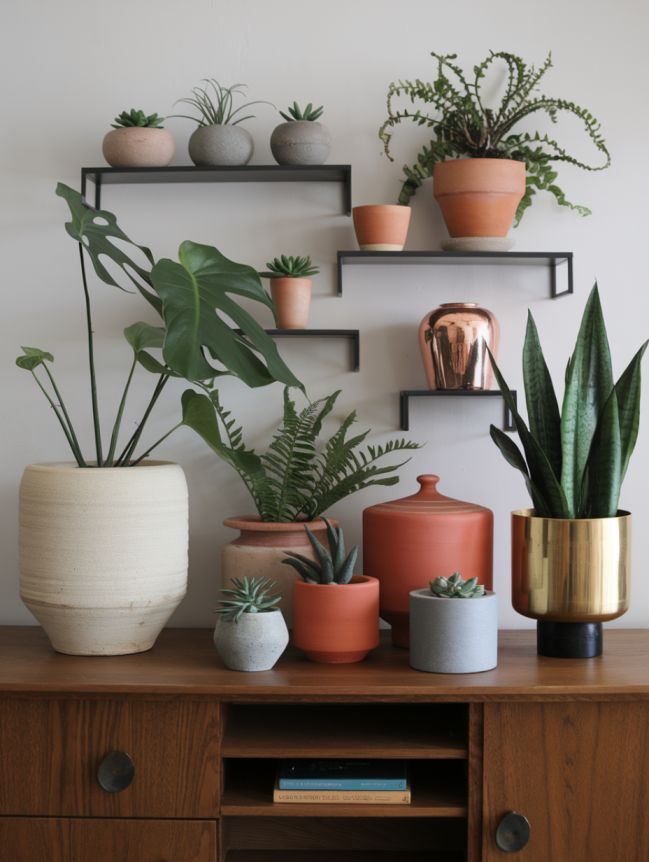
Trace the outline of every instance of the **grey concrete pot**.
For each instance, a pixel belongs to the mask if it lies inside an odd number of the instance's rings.
[[[472,673],[490,670],[497,665],[497,636],[498,632],[497,599],[493,592],[487,592],[483,597],[468,599],[434,597],[428,587],[410,592],[410,664],[414,669],[436,673]]]
[[[293,121],[280,124],[274,130],[271,136],[270,144],[272,153],[279,165],[315,165],[324,164],[329,154],[331,141],[330,133],[326,127],[320,123],[311,121]]]
[[[222,660],[229,669],[237,671],[262,671],[271,669],[285,650],[289,639],[288,630],[280,609],[258,613],[244,613],[237,623],[218,617],[214,633],[214,644]]]
[[[247,164],[251,159],[254,149],[254,142],[249,132],[239,125],[219,125],[199,126],[190,137],[188,147],[189,155],[196,166],[238,166]]]

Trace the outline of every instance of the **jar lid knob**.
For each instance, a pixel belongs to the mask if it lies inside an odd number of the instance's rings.
[[[435,490],[437,485],[440,480],[440,476],[433,474],[423,474],[419,476],[418,475],[417,480],[420,485],[422,490]]]

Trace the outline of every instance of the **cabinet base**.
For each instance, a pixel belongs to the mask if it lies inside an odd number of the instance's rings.
[[[593,658],[601,655],[603,648],[603,628],[602,623],[596,622],[579,623],[567,622],[558,622],[547,620],[538,620],[537,625],[537,650],[539,655],[550,657],[565,658]]]

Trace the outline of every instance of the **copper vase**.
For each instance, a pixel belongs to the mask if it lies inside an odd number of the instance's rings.
[[[493,373],[487,349],[496,357],[499,337],[499,325],[493,313],[475,303],[445,303],[424,317],[419,328],[419,340],[428,385],[431,390],[487,390],[491,388]]]

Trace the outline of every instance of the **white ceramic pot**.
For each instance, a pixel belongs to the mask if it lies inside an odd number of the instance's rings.
[[[119,168],[162,167],[169,165],[175,154],[175,142],[173,136],[167,129],[147,127],[125,127],[112,130],[105,135],[102,145],[102,151],[105,159],[111,166]]]
[[[497,636],[498,632],[497,599],[493,592],[488,592],[481,597],[466,599],[433,596],[428,587],[410,592],[410,663],[413,668],[427,672],[446,673],[471,673],[489,670],[497,666]]]
[[[238,125],[219,125],[199,126],[190,137],[188,145],[189,155],[196,166],[238,166],[247,164],[253,156],[254,146],[253,138],[247,130]]]
[[[82,468],[66,463],[36,464],[26,467],[20,487],[20,596],[42,626],[56,651],[81,655],[115,655],[141,652],[151,648],[163,627],[186,593],[187,575],[188,525],[188,497],[185,476],[178,464],[151,462],[132,468]]]
[[[276,609],[271,611],[256,613],[244,613],[237,622],[226,620],[221,616],[217,621],[214,633],[214,644],[225,665],[231,670],[248,672],[269,670],[273,667],[286,648],[289,638],[287,626],[280,610]]]

